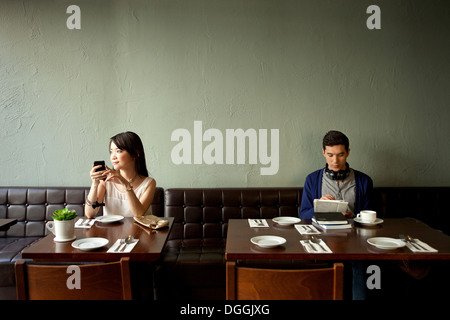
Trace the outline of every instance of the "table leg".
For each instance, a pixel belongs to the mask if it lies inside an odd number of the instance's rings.
[[[226,264],[226,299],[229,300],[235,300],[236,298],[236,262],[234,261],[227,261]]]

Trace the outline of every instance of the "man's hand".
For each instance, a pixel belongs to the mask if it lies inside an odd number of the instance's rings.
[[[324,195],[319,199],[324,200],[335,200],[335,198],[330,194],[326,194],[328,195]]]
[[[342,212],[343,215],[347,218],[353,218],[353,213],[349,211],[345,212]]]

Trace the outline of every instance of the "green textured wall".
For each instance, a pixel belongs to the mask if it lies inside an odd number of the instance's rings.
[[[306,174],[325,165],[321,153],[321,139],[328,129],[338,129],[348,134],[351,144],[350,166],[370,174],[376,186],[441,186],[450,184],[450,175],[442,171],[450,165],[449,135],[450,102],[450,5],[448,1],[326,1],[322,0],[286,1],[205,0],[79,1],[0,1],[0,104],[1,166],[0,186],[84,186],[90,184],[89,171],[94,160],[108,159],[108,138],[119,132],[130,130],[137,132],[144,142],[149,170],[161,187],[268,186],[303,186]],[[176,129],[187,129],[194,137],[194,121],[201,121],[203,132],[211,128],[225,135],[227,129],[279,129],[279,170],[274,175],[261,175],[262,163],[249,164],[249,153],[244,164],[226,164],[226,142],[223,141],[223,164],[174,164],[171,157],[172,149],[179,143],[170,139]],[[381,30],[369,30],[366,26],[367,6],[377,4],[381,10]],[[66,8],[73,3],[81,8],[81,30],[68,30]],[[211,142],[202,142],[203,149]]]

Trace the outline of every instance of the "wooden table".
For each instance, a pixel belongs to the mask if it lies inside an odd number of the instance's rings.
[[[450,259],[450,237],[439,231],[433,229],[421,222],[410,218],[403,218],[399,219],[384,219],[383,224],[372,227],[364,227],[355,223],[353,229],[323,231],[317,237],[324,240],[333,253],[308,253],[299,240],[310,239],[310,236],[300,234],[294,226],[281,226],[268,219],[269,228],[250,228],[248,220],[244,219],[236,220],[229,220],[225,255],[226,261],[227,278],[226,283],[227,299],[236,299],[235,285],[236,275],[235,271],[241,260],[247,264],[258,265],[258,260],[285,260],[288,264],[290,260],[310,260],[347,261],[365,261],[412,260],[439,260],[447,263]],[[367,243],[367,239],[373,237],[385,237],[398,238],[399,234],[409,235],[420,240],[437,249],[438,253],[417,253],[413,252],[405,246],[394,250],[385,250],[379,249]],[[282,237],[286,239],[286,243],[276,248],[261,248],[251,243],[250,238],[262,235],[273,235]],[[275,269],[277,264],[273,261],[269,263]]]
[[[431,228],[425,224],[417,220],[409,218],[402,218],[398,219],[385,219],[382,224],[372,227],[365,227],[356,223],[352,229],[338,230],[323,230],[317,237],[325,241],[332,253],[308,253],[300,243],[300,240],[309,239],[310,236],[302,235],[292,226],[281,226],[268,219],[269,228],[250,228],[248,220],[242,219],[229,220],[228,231],[225,256],[226,260],[255,259],[274,259],[287,260],[291,259],[302,260],[450,260],[450,237],[439,231]],[[385,237],[398,238],[399,234],[409,235],[422,241],[437,249],[438,253],[415,253],[405,247],[394,250],[387,250],[379,249],[367,243],[367,239],[373,237]],[[273,235],[280,236],[286,239],[286,243],[279,247],[267,249],[261,248],[251,243],[249,239],[259,235]]]
[[[6,231],[13,225],[17,223],[17,219],[0,219],[0,231]]]
[[[116,261],[123,257],[130,257],[131,261],[143,261],[152,262],[158,259],[164,247],[173,224],[173,218],[162,218],[169,220],[169,227],[157,230],[153,230],[145,227],[137,223],[131,218],[125,218],[121,221],[116,223],[106,224],[97,221],[90,229],[80,228],[75,229],[76,240],[91,237],[100,237],[108,239],[109,243],[105,247],[92,251],[84,251],[71,247],[73,241],[65,242],[55,242],[53,233],[48,235],[22,252],[22,257],[26,259],[30,259],[42,261],[82,261],[86,262],[95,261]],[[131,234],[135,239],[140,239],[131,252],[109,253],[107,251],[118,239],[126,237]]]

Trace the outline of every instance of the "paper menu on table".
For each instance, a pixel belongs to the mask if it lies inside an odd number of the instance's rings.
[[[348,202],[347,202],[343,200],[330,200],[314,199],[314,212],[344,212],[348,211]]]

